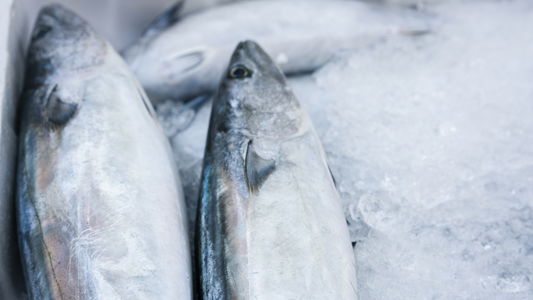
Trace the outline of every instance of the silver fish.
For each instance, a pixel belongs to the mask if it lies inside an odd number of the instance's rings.
[[[379,41],[390,35],[397,34],[414,35],[427,32],[430,25],[431,18],[416,11],[355,1],[253,1],[225,5],[185,17],[176,23],[165,28],[156,33],[145,36],[122,52],[124,58],[140,81],[152,101],[157,102],[172,99],[184,101],[201,94],[215,91],[235,45],[240,41],[247,39],[256,40],[277,63],[285,73],[297,73],[311,71],[321,66],[337,51],[342,49],[363,47]]]
[[[95,33],[84,20],[59,5],[44,7],[40,13],[34,29],[27,59],[26,82],[22,100],[17,197],[17,215],[21,255],[30,299],[192,299],[191,267],[183,193],[177,171],[171,156],[171,149],[156,118],[151,104],[136,79],[122,59],[109,43]]]
[[[203,299],[357,299],[355,261],[347,226],[336,187],[327,163],[324,151],[309,118],[290,89],[282,72],[261,48],[253,42],[248,41],[238,44],[213,105],[205,155],[201,195],[198,212],[196,242],[199,284]]]
[[[251,1],[249,0],[196,0],[192,1],[185,1],[184,6],[179,15],[186,15],[195,12],[212,8],[212,7],[234,2],[245,1]],[[308,0],[311,1],[340,1],[338,0]],[[303,1],[301,0],[283,0],[286,1]],[[393,0],[396,1],[408,1],[408,0]],[[410,0],[411,2],[415,2],[412,0]],[[279,0],[272,0],[277,1]],[[351,1],[347,0],[345,1]],[[357,1],[359,0],[354,0]]]

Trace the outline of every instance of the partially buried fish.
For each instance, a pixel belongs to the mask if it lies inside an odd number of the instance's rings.
[[[87,23],[72,12],[58,5],[42,8],[35,26],[28,55],[25,88],[22,99],[18,177],[17,210],[21,255],[30,299],[192,299],[192,287],[190,255],[181,183],[171,156],[170,147],[154,115],[153,109],[142,89],[127,66],[110,44],[93,32]]]
[[[402,34],[413,35],[428,32],[431,19],[426,15],[417,11],[355,1],[252,1],[225,5],[187,16],[173,25],[177,15],[176,10],[180,7],[181,2],[160,17],[141,39],[121,52],[124,58],[140,81],[152,101],[159,102],[168,99],[175,99],[183,101],[204,93],[214,92],[235,45],[241,40],[252,39],[260,43],[268,54],[273,57],[285,73],[295,73],[311,71],[324,64],[337,51],[341,49],[363,47],[379,41],[392,34]]]
[[[203,299],[357,299],[355,261],[348,230],[334,181],[327,164],[324,151],[309,118],[291,91],[282,72],[261,48],[252,41],[238,44],[213,105],[206,148],[197,223],[196,243],[200,291]]]

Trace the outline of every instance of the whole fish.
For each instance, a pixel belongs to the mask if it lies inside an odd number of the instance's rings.
[[[184,101],[201,94],[215,91],[235,45],[241,40],[252,39],[260,43],[268,54],[273,57],[285,73],[295,73],[311,71],[323,65],[336,51],[347,48],[363,47],[379,41],[392,34],[417,34],[427,32],[431,19],[419,12],[411,10],[353,1],[252,1],[225,5],[187,16],[175,23],[177,13],[174,7],[155,22],[157,30],[148,29],[146,34],[135,43],[124,50],[122,54],[153,102],[158,102],[168,99],[176,99]],[[163,25],[166,17],[169,24]]]
[[[25,88],[22,99],[17,198],[17,214],[21,255],[30,299],[192,299],[191,267],[183,193],[169,145],[156,118],[151,104],[131,71],[107,41],[97,35],[86,22],[72,12],[58,5],[42,8],[34,29],[28,55]]]
[[[234,53],[213,105],[206,148],[197,223],[196,244],[200,292],[204,299],[357,299],[355,261],[347,226],[336,187],[327,163],[324,151],[309,118],[290,89],[282,72],[261,48],[253,42],[247,41],[239,44]]]

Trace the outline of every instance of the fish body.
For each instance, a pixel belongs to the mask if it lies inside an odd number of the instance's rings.
[[[348,231],[339,196],[327,163],[324,151],[309,118],[290,89],[282,72],[261,48],[253,42],[247,41],[239,44],[234,53],[226,76],[223,80],[213,105],[206,148],[197,223],[196,244],[200,291],[203,299],[357,299],[357,291],[355,261]]]
[[[36,23],[28,55],[25,87],[22,98],[17,196],[17,216],[21,256],[30,299],[192,299],[191,267],[183,193],[169,145],[156,118],[151,104],[131,71],[109,43],[94,33],[87,23],[72,12],[58,5],[43,8]]]
[[[363,47],[379,41],[392,34],[411,32],[425,32],[429,27],[430,18],[412,10],[354,1],[251,1],[229,4],[187,16],[171,26],[151,35],[143,37],[122,52],[123,57],[136,75],[152,101],[159,102],[168,99],[186,100],[203,93],[215,91],[236,43],[246,39],[252,39],[260,43],[265,50],[279,65],[284,72],[289,74],[311,71],[323,65],[335,52],[343,49]]]

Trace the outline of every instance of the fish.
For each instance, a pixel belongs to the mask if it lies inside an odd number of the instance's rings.
[[[233,2],[244,1],[250,1],[248,0],[195,0],[193,1],[185,1],[183,8],[180,13],[181,16],[186,15],[195,12],[212,8],[212,7]],[[340,1],[338,0],[309,0],[312,1]],[[301,0],[285,0],[288,1],[303,1]],[[345,0],[350,1],[352,0]],[[409,0],[402,0],[407,1]]]
[[[213,103],[205,152],[196,233],[196,252],[199,291],[203,299],[357,299],[357,284],[355,259],[347,225],[343,212],[340,198],[323,149],[310,119],[294,95],[282,71],[258,44],[248,40],[237,45]]]
[[[119,54],[80,17],[73,12],[59,5],[53,5],[42,8],[35,24],[27,56],[25,85],[21,99],[16,201],[19,244],[24,275],[28,288],[29,299],[192,299],[192,269],[183,191],[169,143],[156,117],[154,109],[142,88]]]
[[[288,75],[312,71],[323,65],[337,52],[344,49],[357,49],[377,43],[392,35],[415,36],[422,33],[428,33],[434,24],[432,17],[420,11],[357,1],[251,1],[227,4],[204,11],[178,17],[179,13],[172,7],[169,13],[163,14],[167,19],[161,17],[154,23],[159,24],[156,30],[146,30],[151,34],[146,34],[134,43],[121,51],[122,55],[153,102],[158,103],[169,99],[185,101],[202,94],[215,91],[236,44],[240,41],[248,39],[257,41]]]

